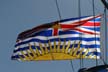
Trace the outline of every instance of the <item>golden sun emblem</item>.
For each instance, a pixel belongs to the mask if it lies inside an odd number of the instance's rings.
[[[40,49],[37,48],[35,43],[34,42],[35,49],[32,48],[31,44],[29,44],[29,50],[26,50],[27,55],[26,53],[25,55],[25,52],[21,51],[21,53],[23,56],[23,57],[19,55],[20,60],[25,61],[30,61],[45,60],[71,60],[69,59],[73,60],[71,59],[87,58],[91,58],[96,59],[96,55],[95,57],[93,54],[91,54],[87,56],[87,55],[89,51],[89,50],[88,48],[85,52],[84,51],[84,48],[80,48],[80,42],[79,42],[77,47],[76,48],[74,47],[75,43],[75,41],[72,45],[72,47],[70,47],[71,43],[69,40],[67,45],[65,40],[61,49],[61,46],[60,48],[61,43],[60,39],[58,42],[54,41],[54,44],[53,47],[51,43],[49,39],[48,46],[49,44],[48,48],[45,42],[44,46],[44,48],[40,42],[39,45]],[[84,52],[84,54],[82,54],[83,52]]]

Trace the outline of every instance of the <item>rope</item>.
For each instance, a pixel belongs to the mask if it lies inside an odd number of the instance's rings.
[[[78,0],[78,15],[80,19],[81,16],[81,0]],[[80,68],[84,67],[83,66],[83,62],[82,53],[80,56]],[[81,40],[81,44],[82,42],[82,34],[80,34]],[[80,20],[79,18],[79,25],[81,21]]]
[[[93,0],[92,1],[93,12],[94,20],[95,18],[95,1]],[[94,21],[94,29],[96,33],[96,29],[95,19]],[[96,67],[98,64],[97,55],[96,58]],[[96,43],[96,34],[95,35],[95,45]],[[97,53],[97,49],[96,47],[96,51]]]
[[[61,16],[60,9],[59,8],[58,1],[56,0],[55,1],[58,13],[59,18],[59,22],[60,21],[62,17]]]
[[[70,60],[71,67],[73,72],[75,72],[72,60]]]

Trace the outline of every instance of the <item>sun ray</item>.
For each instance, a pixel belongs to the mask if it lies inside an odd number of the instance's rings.
[[[29,43],[29,49],[33,55],[34,59],[37,57],[36,53],[33,49]]]
[[[52,46],[50,41],[49,39],[48,45],[49,43],[50,50],[49,50],[51,54],[52,50]]]
[[[28,55],[28,58],[31,60],[33,60],[33,57],[27,49],[26,51]]]
[[[80,40],[77,47],[74,51],[73,56],[76,56],[77,53],[80,48]]]
[[[21,61],[25,61],[24,58],[23,58],[18,54],[19,57]]]
[[[84,51],[84,49],[83,47],[80,51],[80,53],[76,56],[79,58],[83,57],[82,56],[82,52]]]
[[[25,55],[23,51],[21,51],[21,54],[24,56],[25,60],[30,61],[30,58],[29,57]]]
[[[57,48],[57,52],[60,52],[60,46],[61,42],[59,38],[59,40]]]
[[[44,53],[45,53],[41,43],[39,41],[39,46],[41,50],[41,54],[44,55]]]
[[[66,40],[64,40],[63,46],[61,50],[62,53],[66,52],[65,51]]]
[[[70,48],[70,53],[68,54],[72,55],[74,51],[74,46],[76,42],[77,41],[74,41],[74,45],[73,43],[71,50]]]
[[[45,50],[46,55],[48,53],[48,49],[46,43],[44,44]]]
[[[55,53],[57,51],[56,46],[56,41],[54,41],[54,47],[53,52]]]
[[[36,43],[34,43],[35,50],[37,55],[40,56],[41,55],[37,47],[36,48]]]
[[[85,58],[89,51],[89,49],[85,50],[87,51],[81,56],[84,58]]]
[[[67,55],[70,45],[70,39],[68,42],[67,48],[66,46],[65,52]]]

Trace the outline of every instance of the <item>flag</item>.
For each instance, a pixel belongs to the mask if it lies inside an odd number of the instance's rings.
[[[12,59],[15,60],[30,60],[28,61],[35,60],[65,60],[72,59],[87,58],[96,59],[100,58],[100,39],[100,27],[101,15],[96,15],[98,16],[86,16],[75,18],[66,19],[59,21],[54,22],[41,25],[31,29],[23,32],[19,34],[17,39],[16,41],[15,48],[13,52]]]

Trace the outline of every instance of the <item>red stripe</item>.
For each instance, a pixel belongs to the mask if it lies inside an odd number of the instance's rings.
[[[63,25],[65,24],[61,25],[61,28],[73,28],[78,26],[80,25],[65,25],[67,24]]]
[[[53,30],[53,36],[57,36],[58,34],[58,29],[56,28],[54,29]]]
[[[67,24],[60,24],[61,28],[72,28],[83,25],[83,24],[87,22],[85,21],[83,22],[79,22]]]
[[[88,22],[82,25],[83,26],[100,26],[100,22],[94,22],[96,23],[92,22]]]
[[[83,24],[73,25],[75,24],[61,24],[61,28],[73,28],[79,26],[100,26],[100,23],[99,22],[93,23],[95,22],[91,23],[93,22],[87,22]]]

